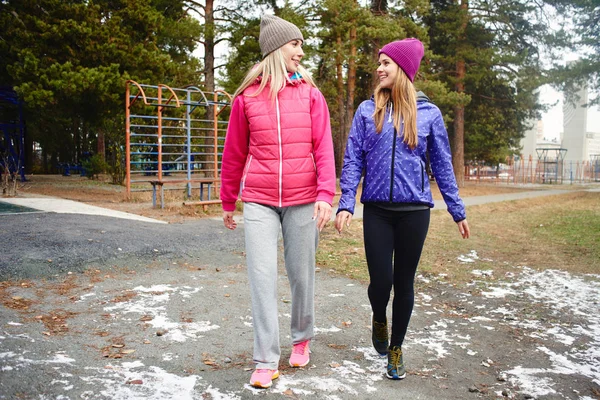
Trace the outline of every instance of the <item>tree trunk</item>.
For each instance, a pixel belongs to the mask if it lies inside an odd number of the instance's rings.
[[[58,164],[58,154],[56,151],[52,151],[51,155],[50,156],[50,163],[49,170],[53,172],[57,170],[56,169]]]
[[[48,161],[48,154],[46,149],[43,147],[41,148],[42,154],[42,161],[41,159],[42,165],[42,170],[44,174],[48,174],[50,171],[49,172]]]
[[[104,159],[105,161],[105,133],[103,128],[99,128],[97,132],[97,154],[101,155],[103,161]]]
[[[370,9],[372,14],[376,16],[382,16],[388,14],[388,7],[387,0],[371,0],[371,5]],[[379,55],[378,54],[382,46],[378,38],[373,38],[373,44],[374,42],[373,51],[373,59],[376,66],[377,64]],[[377,72],[375,68],[372,72],[371,92],[373,92],[377,86],[379,82],[379,77]]]
[[[465,110],[463,104],[454,107],[454,113],[455,113],[453,126],[454,130],[454,134],[452,138],[453,162],[453,167],[458,187],[464,187],[464,114]],[[466,72],[465,60],[461,57],[460,52],[456,64],[456,80],[455,91],[458,93],[464,93],[465,89],[464,83]],[[461,16],[462,20],[458,37],[459,44],[465,40],[468,17],[468,0],[460,0]]]
[[[25,159],[25,166],[24,164],[26,174],[30,174],[33,172],[34,156],[34,142],[30,134],[28,134],[26,122],[24,120],[23,123],[24,141],[25,147],[24,151]]]
[[[370,5],[371,12],[375,15],[384,15],[388,13],[388,1],[386,0],[371,0],[371,7]]]
[[[66,146],[61,146],[62,152],[60,161],[63,163],[66,162],[72,163],[73,162],[77,162],[81,153],[82,143],[85,140],[82,137],[79,122],[80,122],[79,118],[75,117],[72,120],[72,125],[73,145],[72,147],[74,151],[70,151],[70,149],[65,149]],[[69,159],[65,159],[66,156]]]
[[[374,65],[378,66],[379,51],[382,47],[379,40],[375,38],[374,42],[373,53],[372,57],[374,62]],[[379,83],[379,76],[376,68],[372,70],[371,77],[371,88],[370,92],[373,93],[377,87]]]
[[[215,32],[214,9],[214,0],[206,0],[205,9],[205,23],[204,28],[205,44],[204,48],[205,52],[204,60],[205,68],[205,78],[204,87],[211,102],[214,91],[215,89],[214,69],[215,59]],[[214,140],[210,134],[204,141],[205,153],[210,153],[203,157],[204,172],[207,177],[215,177],[218,167],[214,164],[214,160],[212,154],[214,151]],[[207,117],[208,123],[211,128],[214,126],[214,112],[217,105],[213,105],[207,108]],[[217,131],[212,133],[216,135]]]
[[[346,143],[344,139],[346,130],[345,117],[344,94],[343,62],[342,52],[343,48],[341,35],[338,32],[337,39],[338,50],[336,53],[336,73],[337,95],[336,100],[339,125],[338,131],[335,137],[335,141],[334,145],[335,151],[335,163],[337,176],[340,176],[343,165],[343,161]]]
[[[215,29],[213,0],[206,0],[205,11],[205,24],[204,28],[205,32],[205,54],[204,58],[205,68],[205,82],[204,86],[207,91],[213,92],[215,87],[214,78],[215,48]]]
[[[341,33],[337,35],[338,52],[336,58],[337,86],[337,106],[340,124],[339,131],[334,144],[336,150],[335,154],[336,170],[337,175],[340,176],[343,165],[343,159],[350,126],[351,126],[354,112],[354,101],[356,85],[356,56],[357,50],[356,46],[357,34],[355,24],[352,24],[349,34],[350,55],[348,61],[348,68],[346,86],[346,98],[344,102],[343,55],[339,52],[343,51],[343,47]]]
[[[464,110],[465,112],[464,105],[459,105],[454,107],[454,123],[453,121],[454,134],[452,138],[452,146],[453,168],[458,186],[463,188],[464,184]],[[464,92],[464,84],[458,82],[456,86],[456,91],[460,93]],[[457,70],[460,66],[462,63],[463,72],[464,74],[464,61],[457,61]]]
[[[348,60],[347,94],[347,97],[345,109],[345,124],[346,128],[343,133],[343,143],[346,144],[348,136],[348,130],[351,126],[354,114],[354,103],[356,83],[356,61],[357,47],[356,49],[357,32],[355,23],[352,23],[349,39],[350,47],[350,56]]]

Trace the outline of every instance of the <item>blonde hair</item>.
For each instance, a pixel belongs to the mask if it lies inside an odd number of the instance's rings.
[[[277,93],[285,87],[286,81],[290,81],[287,70],[284,57],[280,47],[274,51],[268,54],[260,63],[255,66],[248,72],[243,81],[234,94],[234,98],[242,93],[245,89],[254,84],[259,76],[263,76],[257,91],[247,95],[253,97],[257,96],[269,85],[270,96],[272,100],[275,100]],[[299,65],[297,71],[306,82],[312,86],[317,87],[307,70]]]
[[[373,117],[375,121],[377,133],[381,133],[385,121],[386,107],[391,104],[390,113],[393,113],[393,123],[397,133],[403,132],[403,142],[413,149],[418,145],[418,138],[416,118],[417,112],[416,95],[416,91],[413,84],[401,68],[398,68],[398,73],[391,89],[382,87],[378,85],[374,92],[375,104],[375,111]],[[401,130],[402,122],[405,129]]]

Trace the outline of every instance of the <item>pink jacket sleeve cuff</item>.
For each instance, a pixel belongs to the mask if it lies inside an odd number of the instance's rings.
[[[236,207],[236,202],[228,202],[222,201],[222,207],[223,211],[232,212],[230,211],[235,211]]]

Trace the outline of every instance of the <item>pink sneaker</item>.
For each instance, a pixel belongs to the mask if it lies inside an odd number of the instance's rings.
[[[303,367],[307,365],[310,360],[309,355],[310,351],[309,347],[310,339],[296,344],[293,346],[292,353],[289,360],[290,367]]]
[[[253,373],[250,380],[251,385],[257,388],[268,388],[272,386],[272,381],[279,377],[279,370],[261,369],[256,369]]]

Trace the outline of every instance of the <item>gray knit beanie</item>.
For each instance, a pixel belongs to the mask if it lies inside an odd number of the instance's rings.
[[[264,14],[262,17],[260,27],[259,43],[263,57],[267,56],[267,55],[291,41],[297,39],[304,41],[301,31],[293,24],[276,16],[268,15]]]

